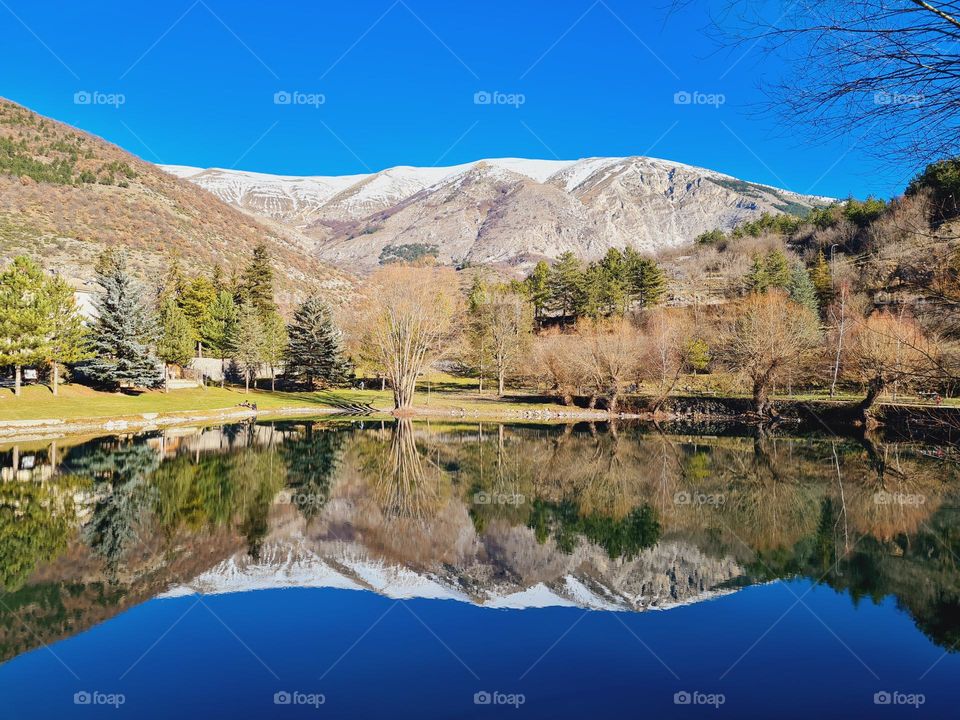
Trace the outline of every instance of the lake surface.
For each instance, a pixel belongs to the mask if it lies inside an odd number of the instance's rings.
[[[73,441],[38,441],[0,448],[0,712],[4,718],[117,717],[151,718],[372,717],[422,718],[711,717],[955,717],[960,694],[960,472],[950,448],[842,438],[664,434],[648,426],[518,426],[324,420],[232,425]]]

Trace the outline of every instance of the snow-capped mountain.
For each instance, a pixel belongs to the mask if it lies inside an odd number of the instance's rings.
[[[221,199],[254,214],[292,225],[316,242],[317,257],[354,269],[371,269],[392,251],[407,246],[436,254],[441,262],[528,264],[542,258],[553,259],[568,250],[586,259],[598,257],[611,247],[630,246],[647,253],[691,243],[698,234],[716,228],[727,229],[763,213],[796,212],[831,202],[830,198],[811,196],[744,181],[710,170],[654,158],[624,157],[620,158],[588,158],[574,161],[497,158],[448,167],[396,167],[370,174],[335,177],[288,177],[229,170],[163,166],[167,171],[207,189]]]

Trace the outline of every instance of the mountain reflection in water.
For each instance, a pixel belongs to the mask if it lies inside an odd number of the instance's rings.
[[[562,605],[634,611],[693,602],[777,578],[806,577],[850,594],[855,601],[893,596],[922,632],[946,649],[960,641],[960,525],[956,518],[957,474],[954,462],[923,446],[835,439],[664,435],[648,427],[437,425],[400,420],[394,423],[277,422],[104,438],[73,445],[63,441],[20,444],[5,451],[0,489],[0,659],[76,634],[158,594],[215,593],[298,586],[372,590],[390,597],[446,598],[494,607]]]

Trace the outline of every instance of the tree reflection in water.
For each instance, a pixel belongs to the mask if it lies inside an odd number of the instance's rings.
[[[484,577],[536,578],[587,558],[607,558],[604,571],[626,576],[638,568],[672,578],[674,557],[730,569],[695,581],[738,585],[797,576],[828,584],[858,599],[893,595],[935,641],[947,647],[960,639],[960,523],[955,508],[960,495],[955,465],[920,446],[866,439],[670,435],[645,426],[575,426],[430,425],[402,419],[377,429],[361,428],[350,423],[293,422],[97,440],[66,448],[35,450],[36,462],[49,468],[26,476],[19,466],[21,451],[7,453],[10,479],[0,484],[0,576],[10,607],[44,607],[51,627],[62,628],[65,598],[55,588],[77,583],[123,585],[124,603],[151,596],[175,579],[182,582],[240,551],[258,557],[266,544],[294,536],[321,549],[349,542],[373,557],[424,571],[450,567],[466,573],[486,564],[494,567]],[[0,612],[5,648],[18,648],[30,641]],[[115,593],[90,594],[90,604],[117,602]],[[27,603],[43,587],[49,591],[49,605]]]

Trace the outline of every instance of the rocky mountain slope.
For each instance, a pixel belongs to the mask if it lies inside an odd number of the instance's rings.
[[[128,247],[132,266],[146,279],[155,280],[175,255],[189,271],[208,270],[218,262],[227,274],[245,264],[257,242],[268,243],[279,274],[290,280],[285,305],[312,290],[321,291],[334,301],[352,289],[351,277],[317,259],[311,251],[313,242],[293,228],[251,217],[191,183],[187,183],[94,136],[39,115],[12,102],[0,99],[0,252],[5,260],[22,252],[37,258],[45,265],[81,282],[91,277],[96,256],[107,246]]]
[[[542,258],[553,259],[568,250],[586,259],[598,257],[611,247],[631,246],[650,253],[690,243],[700,233],[717,228],[727,229],[763,213],[798,212],[830,202],[829,198],[808,196],[748,182],[704,169],[653,158],[630,157],[622,158],[591,158],[574,161],[495,159],[442,168],[397,167],[371,174],[340,177],[284,177],[227,170],[164,166],[167,171],[207,189],[223,200],[257,216],[269,217],[313,238],[315,255],[345,268],[368,270],[390,257],[432,252],[444,263],[498,263],[523,266]]]

